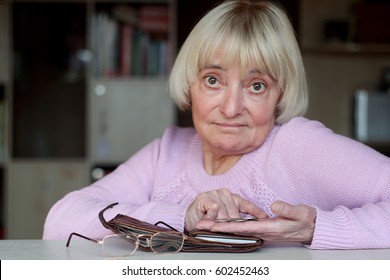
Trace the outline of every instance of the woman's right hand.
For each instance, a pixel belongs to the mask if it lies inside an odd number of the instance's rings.
[[[210,220],[210,227],[215,219],[229,219],[240,218],[242,214],[248,214],[260,219],[268,217],[266,213],[251,202],[231,192],[225,188],[221,188],[221,189],[200,193],[196,198],[189,206],[186,211],[185,228],[188,232],[195,228],[197,223],[202,220],[204,221],[203,226],[205,226],[205,220]]]

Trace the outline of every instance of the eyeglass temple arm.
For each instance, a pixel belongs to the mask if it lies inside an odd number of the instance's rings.
[[[160,224],[162,224],[170,229],[174,231],[179,231],[168,224],[162,221],[159,221],[157,222],[153,225],[158,226]]]
[[[107,222],[104,217],[104,212],[109,209],[114,207],[114,206],[118,204],[118,202],[114,203],[109,205],[99,212],[99,219],[101,223],[102,223],[105,228],[110,229],[112,228]],[[160,224],[162,224],[171,229],[172,230],[177,231],[179,231],[166,223],[162,221],[158,221],[155,225],[156,226]]]
[[[82,235],[74,232],[70,234],[66,244],[66,247],[69,247],[71,239],[72,239],[73,235],[76,235],[77,236],[93,242],[98,243],[99,243],[99,241],[94,239],[92,239],[83,235]]]
[[[103,214],[106,210],[112,208],[119,203],[117,202],[109,205],[99,212],[99,219],[103,226],[108,229],[111,229],[111,227],[107,222],[104,217]]]

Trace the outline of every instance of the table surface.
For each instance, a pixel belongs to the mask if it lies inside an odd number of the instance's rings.
[[[343,259],[348,260],[360,260],[364,259],[375,260],[390,260],[390,249],[360,250],[311,250],[299,244],[293,243],[268,243],[266,242],[263,247],[255,251],[247,253],[179,253],[167,255],[161,255],[150,252],[138,251],[124,259],[151,260],[233,260],[238,258],[241,260],[339,260]],[[75,240],[68,249],[63,240],[0,240],[0,260],[65,260],[69,259],[82,260],[111,259],[103,255],[100,245],[92,242],[80,240]]]

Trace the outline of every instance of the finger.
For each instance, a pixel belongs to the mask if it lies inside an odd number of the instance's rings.
[[[262,209],[258,207],[254,204],[248,200],[241,198],[243,197],[238,196],[234,199],[236,199],[236,203],[240,212],[243,213],[251,215],[256,218],[259,219],[263,219],[268,218],[268,216]]]
[[[218,215],[218,218],[240,218],[242,213],[249,214],[259,219],[267,218],[268,216],[263,210],[259,208],[251,202],[247,200],[236,194],[232,193],[227,189],[223,188],[218,190],[219,197],[222,201],[227,213],[228,217],[223,217],[222,215]]]
[[[203,213],[203,215],[202,219],[214,220],[215,219],[221,215],[227,216],[226,211],[226,210],[221,207],[220,203],[219,203],[212,199],[208,197],[204,197],[206,198],[200,200],[198,204],[198,211],[202,213]]]
[[[240,216],[240,211],[238,207],[238,203],[236,201],[236,197],[240,197],[239,196],[232,193],[227,189],[223,188],[219,190],[218,189],[219,199],[220,199],[222,203],[221,207],[220,212],[218,215],[219,220],[220,219],[229,218],[233,219],[234,218],[239,218]]]
[[[291,205],[285,202],[279,201],[275,201],[271,207],[272,211],[280,217],[290,221],[298,222],[302,226],[309,226],[309,228],[314,228],[316,213],[315,209],[306,205]]]
[[[200,229],[207,230],[211,230],[212,226],[216,223],[212,220],[201,220],[196,224],[195,228]]]
[[[276,201],[271,205],[271,209],[273,212],[275,214],[282,217],[289,219],[296,219],[298,214],[295,207],[285,202],[281,201]]]
[[[222,232],[240,234],[249,234],[254,235],[255,231],[256,233],[261,232],[261,230],[257,228],[259,227],[261,222],[257,221],[248,221],[244,222],[234,222],[214,223],[213,225],[207,224],[208,227],[209,225],[209,230],[217,232]]]

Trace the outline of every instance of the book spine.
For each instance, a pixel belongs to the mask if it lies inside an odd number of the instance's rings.
[[[127,24],[123,24],[121,27],[121,31],[120,42],[121,40],[120,55],[119,59],[120,61],[120,75],[123,76],[131,76],[132,52],[133,27]]]
[[[94,18],[94,33],[93,43],[94,65],[94,72],[97,77],[107,77],[120,76],[124,77],[135,76],[166,76],[168,72],[170,59],[169,28],[169,11],[167,6],[149,5],[145,5],[137,9],[127,9],[122,6],[119,8],[114,7],[112,13],[100,12]],[[133,20],[136,16],[137,21]]]

